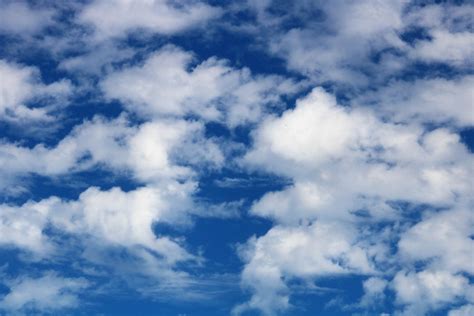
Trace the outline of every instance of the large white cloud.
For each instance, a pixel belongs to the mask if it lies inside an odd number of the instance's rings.
[[[232,126],[250,122],[256,122],[262,115],[268,111],[268,107],[281,105],[281,96],[290,95],[298,91],[298,85],[292,81],[278,76],[253,76],[249,69],[235,69],[229,66],[226,61],[212,58],[192,67],[193,55],[174,46],[166,46],[153,54],[141,65],[121,70],[111,74],[102,82],[102,88],[108,98],[121,100],[129,110],[147,117],[152,116],[156,117],[165,115],[182,116],[192,114],[208,120],[223,121]]]
[[[242,162],[248,166],[260,168],[291,179],[294,183],[280,191],[267,193],[252,206],[251,213],[269,218],[279,224],[263,236],[250,242],[247,247],[246,265],[242,277],[243,285],[253,292],[251,300],[237,308],[238,313],[244,308],[258,308],[270,315],[289,306],[289,291],[282,279],[307,278],[317,279],[318,271],[324,276],[338,272],[338,262],[346,263],[353,273],[384,274],[403,262],[409,270],[417,263],[428,261],[437,274],[450,276],[460,272],[473,273],[469,265],[469,252],[472,247],[472,225],[465,210],[473,206],[470,197],[473,171],[472,155],[460,141],[459,135],[445,128],[427,130],[415,121],[409,120],[402,124],[380,119],[376,109],[345,107],[338,105],[334,97],[320,89],[316,90],[297,102],[295,109],[288,110],[279,117],[270,117],[255,131],[253,149],[246,154]],[[446,208],[450,211],[428,215],[419,223],[407,230],[403,225],[410,225],[409,217],[402,206],[398,206],[400,201],[407,202],[414,206],[429,205],[428,209]],[[330,246],[333,239],[340,247],[347,246],[325,265],[323,261],[313,259],[339,248]],[[332,226],[321,236],[306,235],[307,223],[317,231],[319,227]],[[460,301],[469,294],[460,286],[453,295],[445,298],[448,303],[458,296]],[[390,255],[390,243],[400,238],[398,257]],[[443,306],[435,303],[424,305],[419,313]],[[440,241],[431,246],[433,230],[438,232]],[[270,277],[263,268],[267,264],[271,264],[274,277]],[[276,237],[274,231],[289,230],[292,234]],[[390,223],[385,230],[376,230],[377,223]],[[359,266],[350,265],[349,255],[358,259]],[[313,274],[298,268],[306,266],[314,269]],[[400,287],[394,286],[394,290],[401,296]],[[461,283],[470,283],[464,277]],[[290,246],[292,240],[299,241]],[[401,276],[393,280],[396,284]],[[321,241],[323,249],[318,246]]]

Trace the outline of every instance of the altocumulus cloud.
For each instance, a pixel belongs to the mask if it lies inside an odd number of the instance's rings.
[[[474,140],[472,3],[460,1],[447,3],[410,1],[278,1],[130,0],[65,2],[4,0],[0,6],[0,314],[209,315],[470,315],[474,312],[473,146]]]

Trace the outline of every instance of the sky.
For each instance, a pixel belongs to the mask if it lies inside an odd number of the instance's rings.
[[[473,22],[474,6],[471,1],[371,0],[240,0],[230,1],[208,0],[0,0],[0,315],[20,315],[297,316],[334,315],[373,316],[474,315],[474,194]]]

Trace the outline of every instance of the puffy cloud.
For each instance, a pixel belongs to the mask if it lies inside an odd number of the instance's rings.
[[[395,124],[381,121],[372,113],[365,110],[349,109],[337,105],[335,99],[320,89],[316,89],[307,97],[299,101],[296,108],[288,111],[278,118],[270,118],[256,131],[254,149],[248,152],[244,160],[251,165],[261,166],[268,170],[293,179],[294,184],[283,191],[268,194],[253,206],[253,212],[285,222],[328,217],[349,217],[351,213],[366,208],[374,216],[382,216],[389,218],[394,215],[385,202],[403,200],[415,203],[434,203],[451,206],[459,196],[467,196],[472,168],[469,163],[471,156],[466,148],[459,142],[459,136],[445,129],[439,129],[425,133],[418,126]]]
[[[190,196],[195,186],[191,183],[182,184],[169,182],[167,186],[153,187],[142,187],[131,191],[125,192],[118,188],[113,188],[108,191],[102,191],[93,187],[88,189],[80,195],[78,201],[67,201],[54,197],[37,202],[28,202],[19,207],[1,205],[2,212],[1,216],[2,222],[2,244],[11,245],[31,251],[44,256],[53,254],[55,245],[53,240],[44,232],[49,224],[64,232],[85,237],[92,236],[96,242],[126,247],[141,246],[157,252],[168,258],[173,262],[186,257],[185,253],[177,244],[165,237],[157,238],[153,231],[154,222],[160,222],[177,224],[185,222],[186,212],[191,211],[193,204]],[[180,205],[179,209],[174,205]]]
[[[340,85],[360,88],[382,83],[388,78],[399,75],[412,67],[414,63],[442,63],[455,67],[469,66],[472,59],[472,25],[470,19],[473,8],[472,4],[447,3],[420,5],[416,2],[406,0],[385,2],[379,1],[333,1],[329,3],[322,1],[306,1],[285,5],[285,11],[281,10],[279,1],[249,1],[248,9],[256,14],[255,28],[250,28],[266,45],[269,52],[284,59],[289,69],[303,74],[318,82],[332,81]]]
[[[129,110],[147,117],[152,116],[156,117],[165,115],[182,116],[189,114],[198,116],[207,120],[224,121],[231,126],[257,121],[267,111],[266,107],[280,105],[282,96],[295,93],[299,88],[293,81],[277,76],[253,76],[248,69],[236,69],[229,67],[226,61],[212,58],[192,67],[193,55],[174,46],[166,46],[150,56],[142,65],[123,69],[109,75],[102,83],[102,89],[108,98],[121,100]]]
[[[364,294],[359,304],[363,307],[367,307],[376,304],[382,303],[385,298],[385,291],[389,282],[385,280],[377,277],[371,277],[364,281],[363,284]]]
[[[439,308],[445,305],[460,302],[468,293],[473,291],[472,285],[469,284],[469,280],[465,277],[461,275],[453,275],[446,271],[435,271],[425,270],[417,273],[411,272],[401,271],[397,273],[393,281],[393,285],[397,294],[397,302],[401,304],[407,305],[404,313],[408,315],[422,315],[431,310]]]
[[[140,181],[150,182],[165,181],[169,179],[188,179],[195,174],[191,168],[184,166],[208,167],[219,167],[223,161],[223,156],[217,144],[211,140],[204,138],[204,128],[202,123],[182,120],[158,120],[142,124],[138,127],[132,127],[124,117],[109,121],[99,118],[78,126],[67,136],[53,147],[47,147],[42,144],[37,144],[32,148],[24,147],[9,143],[0,144],[0,162],[5,179],[0,183],[0,187],[6,188],[19,177],[30,173],[48,176],[57,176],[89,169],[93,167],[101,166],[119,173],[129,172],[131,176]]]
[[[367,274],[373,272],[372,264],[367,251],[358,243],[357,230],[344,222],[317,222],[310,225],[293,227],[275,226],[262,237],[251,240],[249,244],[241,249],[243,256],[247,263],[242,273],[242,285],[252,290],[253,294],[250,301],[236,307],[233,311],[238,314],[248,309],[259,309],[266,315],[271,315],[290,306],[289,299],[289,291],[284,280],[295,278],[311,279],[317,277],[331,276],[355,273]]]
[[[474,247],[474,242],[471,237],[474,232],[474,225],[472,215],[469,209],[469,205],[464,208],[444,211],[430,215],[412,227],[402,235],[398,245],[399,251],[403,259],[415,262],[428,262],[428,265],[434,268],[454,272],[454,273],[463,272],[474,274],[474,268],[472,262],[472,250]]]
[[[41,260],[56,263],[67,253],[75,254],[79,267],[93,267],[111,277],[118,278],[144,294],[151,292],[172,295],[187,289],[188,293],[183,299],[198,295],[199,291],[194,277],[180,268],[185,264],[196,265],[202,262],[200,256],[192,254],[185,249],[185,239],[168,236],[155,231],[155,224],[178,226],[187,225],[196,207],[192,198],[195,187],[193,183],[170,182],[156,186],[145,186],[126,192],[117,187],[106,191],[92,187],[81,193],[77,200],[63,200],[57,197],[53,197],[37,202],[31,201],[19,206],[0,205],[0,229],[3,246],[14,247],[21,251],[23,261],[29,262]],[[84,270],[85,275],[91,274]]]
[[[46,272],[44,275],[36,278],[32,277],[21,277],[6,282],[10,292],[0,299],[0,310],[8,311],[9,313],[22,312],[34,313],[55,312],[66,309],[77,307],[80,302],[79,297],[79,292],[81,292],[89,286],[89,282],[81,278],[64,278],[52,272]]]
[[[407,23],[413,26],[424,28],[429,38],[416,40],[412,48],[409,52],[410,57],[425,62],[436,62],[445,63],[457,67],[468,66],[472,64],[474,37],[472,30],[472,24],[471,17],[474,12],[474,6],[468,2],[463,4],[455,5],[442,4],[440,5],[429,5],[421,7],[407,15]]]
[[[355,274],[395,274],[402,262],[409,268],[420,263],[427,264],[426,274],[404,278],[401,271],[394,281],[396,293],[401,287],[422,278],[419,296],[434,295],[433,302],[416,311],[420,314],[443,305],[436,301],[454,302],[466,295],[461,289],[469,280],[456,274],[460,272],[471,273],[469,254],[472,247],[472,225],[465,210],[472,204],[469,193],[472,182],[472,155],[460,141],[459,135],[445,128],[427,130],[415,121],[408,120],[402,124],[381,118],[376,108],[339,106],[333,96],[318,88],[298,101],[295,108],[285,111],[280,117],[268,117],[253,134],[253,148],[247,153],[242,162],[249,167],[263,169],[290,179],[294,183],[279,191],[267,193],[252,205],[251,213],[272,219],[276,225],[265,235],[249,242],[242,282],[252,293],[251,300],[236,309],[257,308],[270,315],[289,307],[291,290],[286,285],[291,278],[315,280],[320,276],[350,271]],[[436,284],[426,281],[431,270],[448,283],[450,278],[461,285],[452,289],[457,294],[435,294],[429,291],[436,291]],[[416,212],[416,207],[423,209],[446,208],[443,212],[427,214],[418,223],[406,213],[411,208]],[[320,235],[307,234],[309,227],[332,227]],[[320,258],[339,246],[345,248],[328,259],[328,266]],[[358,308],[368,307],[370,293],[368,289]],[[390,244],[399,239],[398,252],[391,255]],[[315,269],[312,273],[300,268],[306,265]],[[291,233],[276,235],[276,231],[291,231]],[[351,255],[358,265],[348,263]],[[438,237],[432,237],[433,231],[437,231]],[[411,308],[419,308],[409,302]],[[407,208],[399,202],[408,203]],[[342,262],[348,266],[337,266]],[[325,249],[319,249],[320,242]],[[273,269],[265,268],[267,263]]]
[[[322,1],[294,3],[281,14],[277,1],[267,1],[250,7],[257,11],[257,36],[261,34],[261,29],[267,30],[266,36],[262,39],[267,42],[269,51],[285,60],[288,68],[309,76],[320,82],[329,80],[357,86],[364,86],[371,80],[360,68],[368,72],[372,69],[370,55],[374,52],[380,51],[388,47],[403,49],[405,45],[397,33],[404,27],[403,18],[403,12],[407,1],[392,1],[388,2],[372,1],[341,1],[327,3]],[[388,63],[377,68],[379,72],[374,76],[379,76]],[[296,26],[294,21],[299,21]]]
[[[354,102],[360,106],[373,106],[385,116],[394,121],[405,122],[417,121],[425,123],[453,123],[460,126],[470,126],[474,125],[474,115],[471,110],[473,97],[472,87],[474,83],[473,76],[466,76],[458,79],[452,80],[441,79],[417,80],[413,82],[401,81],[394,82],[382,88],[375,92],[369,92],[357,98]]]
[[[72,87],[69,81],[65,80],[55,82],[47,85],[42,83],[40,79],[38,70],[34,67],[24,66],[2,60],[0,60],[0,76],[2,79],[0,83],[0,118],[12,120],[40,120],[49,119],[49,112],[53,110],[58,101],[62,101],[71,93]]]
[[[186,0],[175,3],[171,3],[163,0],[141,0],[137,1],[127,0],[118,0],[110,1],[96,0],[85,6],[80,13],[78,19],[80,22],[93,25],[95,30],[95,36],[101,39],[109,37],[121,37],[132,31],[141,30],[149,30],[149,31],[167,35],[177,33],[198,25],[206,23],[209,20],[220,15],[220,9],[198,1],[190,1]]]
[[[451,316],[468,316],[474,313],[474,305],[472,304],[466,304],[468,305],[464,305],[457,309],[451,310],[448,315]]]
[[[50,254],[53,249],[53,245],[43,233],[44,228],[47,224],[47,214],[51,206],[58,202],[56,198],[51,198],[38,203],[30,202],[18,207],[7,205],[0,205],[0,244],[4,246],[14,246],[31,252],[41,257]]]
[[[54,11],[42,8],[34,8],[22,1],[8,1],[3,1],[0,5],[0,33],[13,34],[22,36],[23,35],[31,35],[40,32],[45,27],[52,24]]]
[[[431,32],[432,40],[428,41],[422,41],[416,45],[413,53],[415,57],[423,61],[433,62],[444,62],[455,65],[462,65],[468,63],[470,63],[474,54],[474,35],[469,32],[452,33],[445,31],[439,30]]]

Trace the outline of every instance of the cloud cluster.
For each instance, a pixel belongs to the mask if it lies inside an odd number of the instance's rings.
[[[473,172],[472,155],[461,142],[458,135],[445,128],[426,130],[415,122],[395,123],[384,121],[367,108],[345,108],[337,104],[336,99],[321,89],[315,89],[311,94],[298,101],[295,109],[286,111],[281,117],[268,118],[254,134],[254,145],[244,158],[244,162],[254,168],[261,168],[291,178],[294,184],[281,191],[267,193],[252,206],[251,213],[272,219],[277,225],[264,236],[250,242],[245,256],[247,263],[243,273],[243,284],[253,292],[251,300],[243,306],[260,309],[269,315],[288,306],[288,289],[283,280],[295,278],[314,280],[339,273],[384,274],[388,266],[393,272],[402,267],[412,272],[417,263],[424,262],[427,269],[420,273],[398,271],[393,280],[393,287],[401,305],[406,304],[422,313],[458,298],[470,299],[467,279],[458,273],[472,273],[472,259],[469,251],[474,245],[471,237],[473,224],[469,212],[473,202],[470,196]],[[426,216],[413,227],[401,203],[416,205],[428,205]],[[453,294],[431,293],[431,279],[441,282],[437,287],[443,288],[452,279],[456,287]],[[419,294],[405,293],[407,283],[420,284]],[[390,242],[398,242],[398,252],[390,251]],[[439,242],[433,242],[433,231],[438,235]],[[382,225],[383,229],[376,230],[377,225]]]
[[[474,127],[472,58],[473,54],[472,3],[422,3],[406,0],[382,1],[309,1],[251,0],[232,3],[195,0],[96,0],[73,3],[8,1],[0,3],[0,251],[9,254],[0,258],[0,313],[54,313],[81,308],[83,301],[105,289],[137,293],[150,300],[203,300],[213,298],[226,314],[243,315],[254,310],[263,315],[291,314],[312,293],[323,293],[321,307],[357,314],[425,315],[445,312],[450,316],[471,315],[474,310],[473,265],[474,229],[472,189],[474,174],[473,154],[460,135]],[[332,288],[333,281],[342,279],[358,284],[360,291],[349,297]],[[197,218],[215,217],[222,221],[203,224],[208,231],[194,232]],[[237,221],[240,235],[227,242],[227,221]],[[218,236],[218,243],[202,244],[201,235]],[[222,262],[219,253],[231,249],[235,257]],[[262,218],[271,225],[263,232],[255,222]],[[266,65],[244,64],[255,55]],[[242,293],[235,294],[235,280],[240,277]],[[227,301],[214,299],[220,295],[234,295]],[[274,74],[267,71],[275,64]]]
[[[250,5],[244,8],[255,14],[255,27],[249,30],[258,37],[264,29],[265,36],[261,39],[266,45],[269,52],[284,59],[288,68],[314,78],[318,82],[330,81],[354,87],[363,87],[375,82],[378,84],[393,76],[397,76],[411,66],[419,62],[430,64],[439,63],[457,67],[465,67],[471,64],[473,53],[472,46],[473,36],[469,29],[472,25],[469,17],[474,9],[472,4],[464,3],[459,5],[441,4],[429,4],[425,5],[405,0],[385,2],[375,1],[304,1],[290,4],[283,10],[279,1],[249,1]]]

